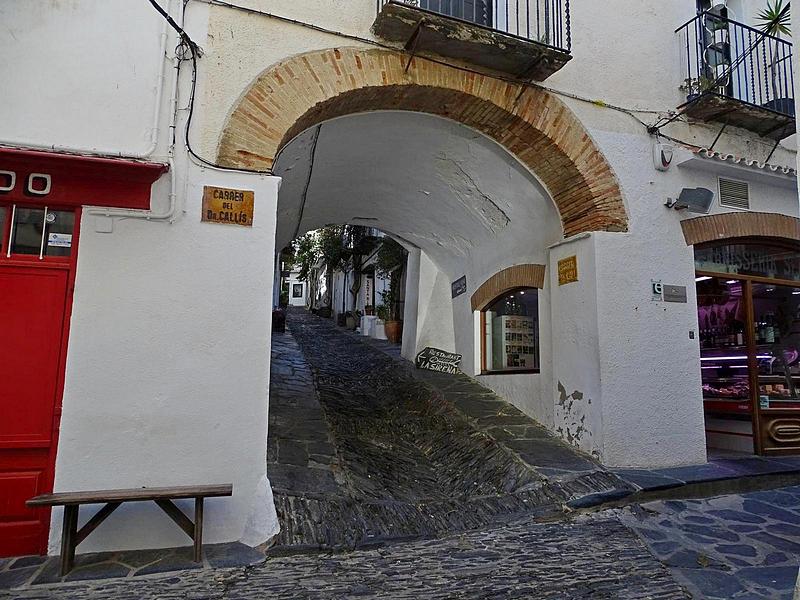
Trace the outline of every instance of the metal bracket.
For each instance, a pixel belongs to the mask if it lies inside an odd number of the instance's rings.
[[[712,143],[707,150],[712,151],[715,145],[720,138],[722,134],[725,130],[728,124],[728,120],[725,121],[725,122]]]
[[[416,50],[422,31],[422,27],[425,23],[425,19],[420,19],[408,40],[404,46],[404,49],[410,53],[408,60],[405,67],[404,72],[407,73],[415,56]]]

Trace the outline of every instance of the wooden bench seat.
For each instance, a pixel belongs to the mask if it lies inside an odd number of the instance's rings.
[[[73,492],[59,492],[41,495],[30,499],[26,503],[29,507],[64,506],[64,515],[61,546],[61,576],[66,575],[72,568],[74,562],[75,548],[111,514],[117,507],[126,502],[153,501],[194,541],[194,560],[199,563],[202,559],[203,502],[205,498],[231,496],[233,488],[231,484],[217,485],[187,486],[121,489]],[[99,504],[106,504],[79,530],[77,530],[79,506],[85,504]],[[195,499],[195,517],[193,522],[174,504],[173,499]]]

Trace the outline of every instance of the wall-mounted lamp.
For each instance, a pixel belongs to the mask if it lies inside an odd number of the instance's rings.
[[[689,212],[707,214],[710,210],[711,205],[714,198],[714,192],[705,188],[684,188],[677,199],[668,198],[664,205],[668,207],[677,210],[688,210]]]

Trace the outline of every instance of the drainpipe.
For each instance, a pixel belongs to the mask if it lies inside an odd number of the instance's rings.
[[[103,208],[89,208],[87,213],[98,216],[132,218],[156,221],[168,221],[170,224],[174,222],[177,204],[177,179],[174,160],[175,150],[175,143],[174,138],[170,143],[168,151],[168,159],[170,183],[169,203],[167,208],[162,214],[151,211]],[[180,66],[180,59],[177,55],[172,59],[173,69],[173,75],[171,79],[171,87],[169,109],[170,119],[167,131],[176,132],[178,107],[178,90]],[[155,116],[155,124],[157,125],[161,106],[162,92],[166,78],[162,64],[161,76],[159,80],[159,86]],[[140,157],[149,156],[156,149],[158,128],[154,127],[151,145],[147,154]],[[162,37],[162,61],[166,53],[167,27],[166,24]],[[181,9],[179,25],[183,28],[184,16],[184,11]],[[167,0],[167,10],[169,10],[171,0]],[[184,183],[188,185],[188,178]]]

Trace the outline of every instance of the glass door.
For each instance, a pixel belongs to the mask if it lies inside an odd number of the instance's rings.
[[[800,288],[766,283],[752,283],[752,290],[754,322],[753,330],[756,346],[758,413],[757,421],[762,454],[800,453]]]
[[[702,275],[697,277],[698,318],[701,352],[701,374],[707,445],[712,453],[722,454],[731,453],[754,454],[757,449],[753,424],[753,408],[751,384],[749,338],[746,333],[748,317],[747,282],[723,276],[717,277]]]

